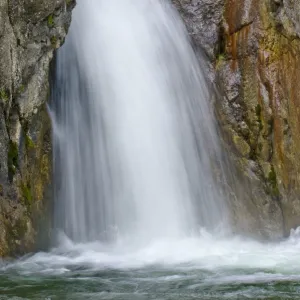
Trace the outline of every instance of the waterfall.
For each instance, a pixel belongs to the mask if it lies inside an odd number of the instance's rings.
[[[211,162],[220,156],[215,123],[210,102],[210,94],[198,61],[189,41],[185,28],[179,16],[168,1],[152,0],[79,0],[74,12],[72,25],[66,43],[58,52],[56,64],[56,81],[53,88],[54,101],[51,106],[54,134],[55,225],[72,239],[79,242],[99,240],[109,241],[119,236],[126,237],[134,236],[138,239],[149,239],[187,236],[202,227],[213,230],[226,216],[226,208],[214,180]]]

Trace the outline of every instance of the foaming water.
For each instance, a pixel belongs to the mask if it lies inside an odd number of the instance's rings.
[[[263,243],[240,237],[229,238],[213,235],[202,229],[198,237],[189,237],[182,239],[159,239],[138,247],[134,240],[119,240],[115,243],[110,245],[106,243],[95,242],[91,243],[75,243],[62,234],[60,246],[46,253],[41,252],[29,257],[23,258],[1,268],[6,269],[15,268],[23,269],[27,272],[42,272],[46,269],[58,270],[68,272],[79,266],[92,270],[111,269],[139,269],[153,266],[157,268],[162,267],[181,270],[199,270],[222,271],[240,269],[246,272],[260,269],[274,272],[274,277],[289,274],[299,275],[300,269],[300,228],[292,232],[288,239],[278,243]],[[243,282],[243,276],[239,279]]]
[[[300,289],[300,229],[292,232],[290,237],[286,240],[278,243],[261,243],[239,237],[229,239],[222,236],[212,235],[203,229],[197,237],[189,237],[182,239],[173,238],[152,240],[147,244],[141,245],[130,239],[120,239],[112,244],[96,242],[90,243],[75,243],[61,234],[60,246],[47,253],[39,253],[19,259],[13,262],[0,264],[0,299],[123,299],[189,299],[286,299],[300,299],[299,293]]]
[[[142,242],[162,237],[180,238],[202,226],[212,229],[224,221],[227,215],[225,201],[219,195],[218,187],[214,182],[211,167],[211,158],[218,159],[219,149],[214,119],[209,102],[209,91],[181,20],[168,1],[152,0],[80,0],[74,12],[72,26],[65,45],[58,52],[56,82],[54,89],[53,122],[54,134],[56,195],[56,225],[75,241],[113,240],[116,232],[124,236],[133,235]]]

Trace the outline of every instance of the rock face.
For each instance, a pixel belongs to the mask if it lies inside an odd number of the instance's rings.
[[[228,150],[231,169],[235,167],[233,173],[228,172],[228,181],[230,188],[230,200],[235,227],[262,237],[279,238],[289,233],[290,229],[300,225],[300,91],[298,84],[300,77],[300,1],[285,0],[174,0],[186,24],[196,47],[204,51],[211,62],[209,67],[213,74],[212,79],[219,92],[216,109],[224,141],[224,147]]]
[[[51,173],[51,126],[49,117],[47,112],[46,101],[49,95],[49,65],[55,49],[63,43],[71,20],[71,12],[76,0],[0,0],[0,256],[21,254],[33,249],[39,232],[46,238],[48,234],[42,225],[48,222],[44,211],[48,204],[46,200],[49,189]]]

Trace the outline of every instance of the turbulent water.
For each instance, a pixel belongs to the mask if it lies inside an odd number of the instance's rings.
[[[167,1],[151,0],[85,0],[79,1],[74,13],[72,28],[65,45],[58,53],[54,113],[55,176],[57,183],[56,206],[57,226],[75,241],[89,241],[111,239],[117,234],[123,236],[139,236],[140,240],[184,236],[198,229],[200,225],[211,228],[219,224],[226,216],[224,200],[220,198],[212,177],[211,158],[218,158],[219,150],[213,117],[209,103],[210,94],[180,18]]]
[[[179,299],[273,299],[300,299],[300,231],[293,233],[287,241],[276,244],[263,244],[235,237],[231,239],[213,236],[203,231],[198,238],[187,238],[179,240],[171,239],[156,240],[137,248],[134,242],[125,244],[121,241],[113,247],[98,243],[80,244],[74,244],[64,238],[59,248],[54,249],[49,253],[39,253],[6,265],[0,265],[0,299],[34,299],[38,300],[85,299]]]

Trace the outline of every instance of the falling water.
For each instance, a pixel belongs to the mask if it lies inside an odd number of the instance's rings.
[[[54,129],[56,196],[56,225],[75,241],[88,241],[113,239],[117,233],[121,237],[133,236],[139,239],[153,239],[163,237],[180,237],[188,235],[201,227],[212,229],[224,219],[225,209],[214,183],[210,159],[219,155],[214,121],[210,105],[210,95],[196,57],[189,42],[184,26],[178,15],[167,1],[153,0],[80,0],[74,12],[71,30],[64,47],[58,52],[56,82],[54,89],[53,121]]]

